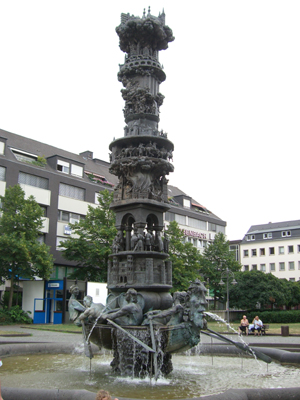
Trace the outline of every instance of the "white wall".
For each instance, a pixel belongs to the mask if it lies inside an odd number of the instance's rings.
[[[44,296],[44,280],[39,280],[37,281],[24,281],[23,284],[23,290],[22,309],[25,311],[31,311],[30,317],[33,319],[34,313],[34,299],[37,298],[43,298]],[[39,309],[38,302],[37,303],[37,309]]]
[[[36,187],[24,184],[20,184],[21,188],[24,190],[25,194],[25,198],[27,198],[31,195],[34,196],[35,200],[40,204],[46,205],[50,206],[51,196],[51,191],[49,190],[43,189]]]
[[[101,303],[106,306],[106,299],[108,294],[107,287],[107,283],[89,282],[87,284],[87,295],[89,295],[93,297],[93,302],[96,303]]]

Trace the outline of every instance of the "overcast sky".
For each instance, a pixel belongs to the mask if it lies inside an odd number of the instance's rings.
[[[124,104],[120,92],[122,85],[117,81],[118,64],[124,63],[124,54],[119,48],[115,27],[119,25],[121,12],[142,16],[144,8],[151,6],[151,14],[156,16],[165,8],[166,23],[173,31],[176,40],[159,55],[168,79],[160,87],[160,92],[165,95],[159,127],[168,133],[168,137],[175,145],[174,158],[175,172],[170,175],[170,184],[178,187],[227,222],[227,235],[230,240],[242,238],[251,225],[300,219],[299,207],[300,55],[300,0],[252,0],[220,0],[178,2],[167,0],[138,1],[62,0],[0,0],[0,128],[23,136],[41,141],[75,153],[91,149],[96,157],[108,161],[108,145],[114,139],[123,136],[124,120],[122,110]]]

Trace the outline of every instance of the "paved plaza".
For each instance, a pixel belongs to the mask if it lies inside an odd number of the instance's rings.
[[[23,325],[9,325],[5,326],[1,326],[0,331],[12,331],[17,332],[23,335],[28,334],[32,336],[0,336],[0,344],[13,343],[68,343],[78,344],[82,343],[82,335],[78,333],[55,332],[53,331],[41,330]],[[262,345],[274,345],[274,347],[281,347],[285,345],[290,345],[300,346],[300,335],[291,335],[287,337],[284,337],[280,335],[275,335],[268,334],[261,336],[256,336],[252,335],[246,336],[242,336],[242,340],[251,346]],[[201,343],[223,343],[218,340],[212,339],[208,336],[204,334],[201,334]],[[239,341],[239,336],[236,334],[223,334],[228,338],[235,341]]]

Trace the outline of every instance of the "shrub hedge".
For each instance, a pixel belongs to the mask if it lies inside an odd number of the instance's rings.
[[[264,324],[273,323],[299,323],[300,321],[300,310],[279,310],[281,311],[276,310],[272,311],[268,310],[260,311],[256,310],[254,311],[250,311],[246,312],[247,318],[251,324],[254,318],[257,314]],[[240,319],[242,319],[242,316],[245,315],[245,312],[240,314]]]

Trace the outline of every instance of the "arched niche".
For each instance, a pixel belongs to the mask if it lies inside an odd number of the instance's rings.
[[[121,226],[122,231],[126,230],[125,231],[126,249],[126,251],[130,250],[130,244],[131,238],[135,225],[135,220],[134,216],[130,213],[128,213],[124,215],[122,219]]]

